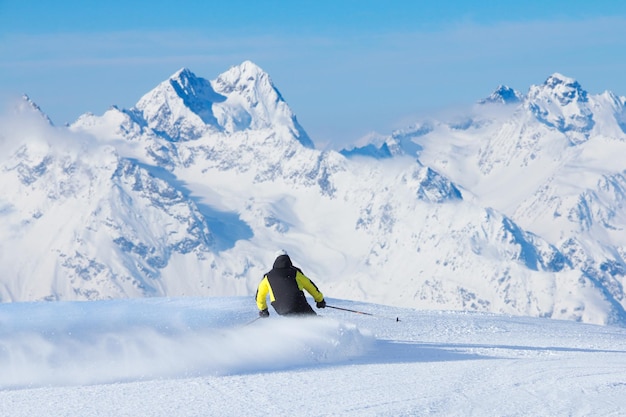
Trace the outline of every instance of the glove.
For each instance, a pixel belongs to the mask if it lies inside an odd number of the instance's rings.
[[[315,304],[318,309],[322,309],[326,307],[326,303],[324,299],[323,299]]]
[[[264,309],[259,311],[259,316],[262,318],[266,318],[270,316],[268,309]]]

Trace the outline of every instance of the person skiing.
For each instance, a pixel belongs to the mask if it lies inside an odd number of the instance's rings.
[[[301,269],[293,265],[289,256],[284,250],[280,250],[275,255],[275,260],[271,270],[265,274],[258,286],[256,294],[256,303],[259,310],[259,316],[264,318],[269,316],[269,312],[267,304],[267,296],[269,293],[271,304],[275,311],[280,315],[317,315],[307,301],[303,289],[307,291],[315,299],[317,308],[326,308],[326,303],[324,297],[315,284],[303,273]]]

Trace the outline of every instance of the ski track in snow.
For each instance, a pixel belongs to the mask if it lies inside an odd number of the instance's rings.
[[[0,305],[0,416],[188,416],[211,415],[230,416],[253,415],[333,416],[446,416],[450,415],[491,416],[620,415],[626,406],[626,329],[544,319],[452,312],[429,312],[329,299],[329,304],[370,312],[374,317],[327,309],[321,318],[289,319],[272,315],[269,319],[255,320],[253,302],[247,297],[154,299],[87,302],[19,303]]]

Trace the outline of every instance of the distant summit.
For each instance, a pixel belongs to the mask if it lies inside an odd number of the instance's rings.
[[[53,123],[49,117],[41,109],[27,94],[22,95],[20,103],[18,105],[18,109],[21,111],[29,111],[36,114],[42,118],[48,125],[53,125]]]
[[[225,101],[226,97],[215,92],[210,82],[197,76],[187,68],[182,68],[168,80],[176,93],[182,100],[189,109],[200,117],[206,124],[217,125],[217,121],[213,115],[211,107],[213,103],[217,103]]]
[[[228,70],[217,77],[215,81],[216,89],[224,94],[229,95],[234,91],[238,91],[242,92],[246,91],[253,95],[257,95],[257,100],[262,95],[266,95],[277,100],[282,100],[280,94],[273,84],[268,74],[251,61],[244,61],[242,64],[232,67]]]
[[[558,73],[554,73],[541,85],[531,86],[527,96],[527,108],[535,115],[538,120],[567,134],[571,142],[575,144],[586,141],[595,123],[593,112],[589,105],[588,94],[577,81]]]
[[[251,61],[244,61],[241,65],[232,67],[212,81],[197,76],[187,68],[183,68],[142,97],[130,112],[137,121],[145,121],[145,125],[172,142],[197,139],[208,132],[221,132],[228,135],[238,131],[266,129],[284,129],[305,147],[313,148],[314,144],[297,121],[295,116],[273,84],[268,74]]]
[[[523,99],[523,95],[514,89],[504,85],[500,85],[490,96],[486,98],[479,101],[479,104],[495,103],[510,104],[519,103]]]
[[[199,137],[208,129],[221,130],[217,120],[213,113],[213,103],[222,102],[227,98],[216,93],[208,81],[198,77],[187,68],[183,68],[142,97],[131,111],[140,119],[144,120],[147,126],[172,141],[195,139]]]
[[[553,73],[544,83],[542,90],[554,98],[558,100],[559,104],[564,106],[569,104],[572,102],[588,102],[588,94],[575,79],[567,77],[558,73]]]
[[[286,128],[304,147],[315,148],[313,143],[298,121],[267,73],[251,61],[245,61],[241,64],[233,67],[220,75],[211,83],[216,92],[228,98],[223,102],[216,106],[214,110],[220,126],[227,132],[233,132],[247,129]]]
[[[356,147],[349,149],[344,149],[339,152],[346,157],[363,156],[367,156],[379,159],[389,158],[393,157],[387,143],[383,143],[379,146],[372,144],[368,144],[362,147]]]

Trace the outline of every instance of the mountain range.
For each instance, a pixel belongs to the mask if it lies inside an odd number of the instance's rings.
[[[78,300],[160,296],[214,296],[253,295],[260,278],[271,266],[274,252],[282,247],[327,296],[421,309],[481,311],[608,324],[626,324],[623,284],[626,271],[626,208],[626,167],[620,157],[626,149],[626,98],[609,93],[588,94],[577,81],[556,72],[524,94],[501,85],[491,95],[452,117],[425,119],[356,148],[319,151],[264,70],[248,60],[209,81],[183,68],[147,93],[129,110],[113,106],[102,115],[85,114],[68,126],[56,126],[27,96],[0,120],[0,229],[1,301]]]

